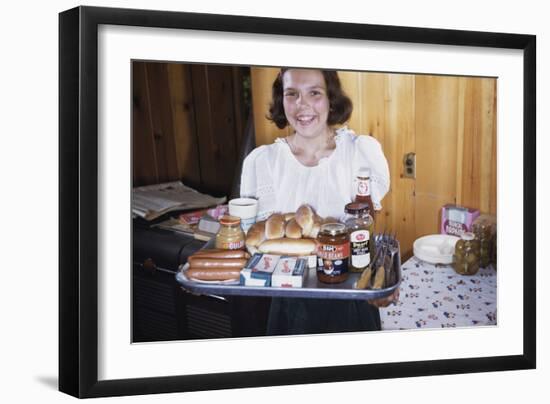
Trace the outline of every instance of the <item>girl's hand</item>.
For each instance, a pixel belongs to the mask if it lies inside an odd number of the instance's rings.
[[[392,303],[396,303],[399,299],[399,293],[400,291],[398,286],[392,294],[386,297],[380,298],[378,299],[368,300],[368,303],[378,308],[382,307],[386,307]]]

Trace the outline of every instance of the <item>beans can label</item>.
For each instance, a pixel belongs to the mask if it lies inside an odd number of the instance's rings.
[[[358,230],[350,233],[351,255],[351,265],[356,268],[363,268],[369,265],[371,257],[370,254],[370,235],[368,230]]]
[[[350,254],[350,246],[349,242],[344,244],[337,245],[329,244],[319,244],[317,251],[317,272],[322,272],[330,276],[337,276],[347,272],[348,270],[348,258]]]

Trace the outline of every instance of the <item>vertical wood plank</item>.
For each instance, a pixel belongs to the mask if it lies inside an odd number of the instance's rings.
[[[463,192],[462,181],[464,162],[464,135],[466,94],[467,78],[463,77],[458,77],[458,92],[457,105],[458,109],[457,114],[457,129],[456,152],[457,157],[456,166],[456,204],[463,205]]]
[[[482,144],[482,200],[480,204],[480,208],[483,212],[496,213],[496,173],[497,169],[496,150],[495,145],[497,140],[496,137],[496,79],[487,79],[482,79],[481,85],[482,87],[482,106],[483,110],[482,129],[482,135],[484,140]]]
[[[407,153],[416,151],[415,115],[415,79],[413,75],[395,74],[387,74],[386,79],[386,106],[385,121],[384,150],[390,168],[391,184],[391,189],[383,204],[385,205],[386,217],[385,229],[396,233],[401,245],[401,251],[404,256],[412,255],[412,245],[416,237],[416,214],[414,200],[415,180],[403,176],[403,156]]]
[[[144,62],[133,62],[132,67],[132,157],[133,187],[155,183],[158,181],[158,172],[156,164],[156,159],[150,108],[146,70]]]
[[[232,101],[234,116],[234,129],[236,141],[236,150],[238,154],[241,149],[244,135],[246,122],[246,118],[244,100],[244,90],[243,86],[244,74],[244,68],[235,66],[231,67],[232,79],[232,90],[233,88],[232,97]]]
[[[225,66],[191,65],[191,72],[196,111],[195,116],[199,148],[199,156],[202,184],[204,191],[219,195],[228,195],[231,189],[237,157],[232,100],[232,75],[231,68]]]
[[[491,135],[493,140],[491,150],[491,170],[490,193],[489,213],[496,215],[497,213],[497,91],[498,87],[496,79],[492,79],[490,86],[490,90],[492,93],[492,133]]]
[[[346,125],[357,133],[360,134],[364,133],[361,110],[362,110],[362,91],[361,93],[363,74],[359,72],[342,71],[338,73],[342,87],[347,96],[351,99],[353,106],[353,111],[351,116]]]
[[[479,81],[469,78],[465,78],[466,84],[465,104],[464,113],[464,134],[463,151],[464,157],[461,177],[463,198],[462,199],[462,205],[473,208],[477,206],[480,200],[481,144],[482,138],[481,134],[480,121],[482,116],[481,105],[481,95]]]
[[[456,151],[458,119],[458,79],[454,77],[428,76],[418,75],[415,80],[416,138],[417,173],[415,195],[416,237],[428,234],[439,233],[439,228],[441,207],[447,203],[454,203],[456,199],[456,166],[457,156]]]
[[[457,178],[461,179],[463,196],[462,205],[478,209],[483,212],[489,212],[496,207],[496,150],[493,146],[496,142],[496,131],[495,124],[496,106],[495,79],[483,78],[463,78],[466,82],[466,91],[464,117],[464,140],[463,147],[464,159],[462,169],[462,176]]]
[[[179,176],[177,162],[172,113],[170,102],[168,77],[167,70],[167,65],[164,63],[149,62],[145,64],[147,73],[148,83],[148,89],[150,97],[150,106],[155,147],[157,168],[158,172],[158,182],[172,181]]]
[[[190,81],[190,70],[189,65],[181,64],[167,64],[167,71],[170,91],[169,92],[171,109],[173,120],[174,143],[176,154],[176,160],[178,172],[178,178],[188,185],[194,187],[198,186],[201,182],[200,168],[198,157],[198,146],[195,134],[193,93]]]
[[[354,113],[361,116],[362,127],[358,133],[372,136],[378,140],[381,144],[386,157],[390,166],[390,180],[393,181],[394,176],[391,165],[391,148],[385,144],[386,136],[386,123],[387,75],[376,73],[362,73],[361,90],[361,103],[354,105]],[[388,227],[387,223],[391,212],[391,204],[392,192],[391,189],[382,202],[383,208],[376,216],[375,231],[379,232]]]
[[[280,129],[274,124],[266,118],[271,100],[272,94],[272,85],[279,71],[279,68],[271,68],[251,67],[251,74],[252,101],[254,116],[256,146],[267,144],[271,144],[277,137],[286,137],[290,132],[289,128]]]
[[[385,111],[388,94],[386,93],[387,89],[387,83],[388,75],[379,73],[362,73],[363,77],[361,91],[361,104],[355,106],[355,112],[361,115],[361,121],[363,125],[361,129],[361,133],[372,135],[383,144],[385,132]]]

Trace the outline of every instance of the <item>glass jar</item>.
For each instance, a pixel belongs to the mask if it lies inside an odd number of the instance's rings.
[[[453,267],[456,272],[462,275],[474,275],[478,272],[480,265],[480,241],[475,239],[475,234],[468,232],[462,235],[460,240],[458,240],[455,246],[455,252],[453,255]]]
[[[495,263],[495,253],[496,245],[495,247],[496,235],[496,220],[493,216],[487,215],[480,215],[474,222],[472,226],[472,231],[475,235],[476,239],[480,242],[480,267],[486,267],[491,263]]]
[[[241,227],[241,221],[239,217],[234,216],[224,215],[219,220],[220,228],[217,234],[216,233],[215,247],[219,249],[235,250],[240,249],[244,249],[245,243],[245,235]]]
[[[369,213],[369,204],[353,202],[346,205],[345,208],[346,215],[344,218],[344,223],[347,229],[350,239],[349,272],[362,272],[370,263],[372,259],[374,243],[373,238],[373,228],[374,222],[372,217]]]
[[[350,247],[349,236],[345,225],[341,223],[328,223],[321,226],[317,239],[317,277],[320,282],[333,284],[343,282],[349,277],[348,266],[348,260],[350,253]]]
[[[366,167],[361,167],[356,177],[357,188],[356,189],[356,194],[354,202],[363,203],[368,204],[371,215],[374,215],[374,207],[371,196],[370,180],[371,172],[370,168]]]

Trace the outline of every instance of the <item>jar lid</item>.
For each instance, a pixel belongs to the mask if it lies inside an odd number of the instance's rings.
[[[366,203],[357,202],[353,202],[345,205],[345,212],[348,213],[353,214],[364,213],[368,213],[369,211],[369,205]]]
[[[219,223],[222,225],[236,225],[240,224],[241,220],[240,218],[236,216],[225,215],[221,217],[220,216]]]
[[[344,224],[340,223],[327,223],[323,225],[322,225],[319,232],[331,235],[337,235],[346,233],[346,227]]]
[[[461,239],[466,241],[470,241],[475,239],[475,237],[474,233],[469,232],[465,232],[467,233],[462,234]]]

